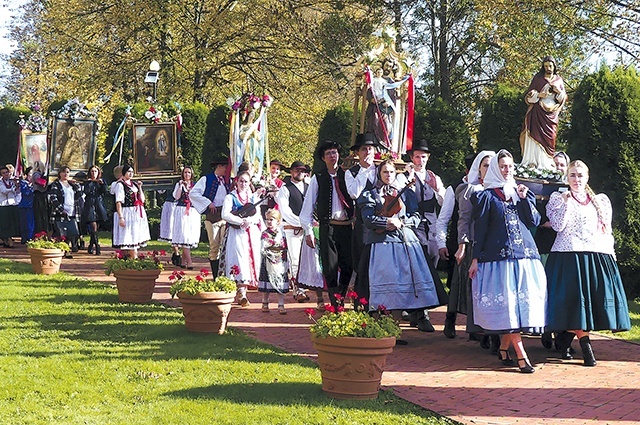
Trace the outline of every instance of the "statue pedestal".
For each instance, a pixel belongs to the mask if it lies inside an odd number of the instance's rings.
[[[548,200],[551,193],[556,191],[563,192],[569,190],[568,184],[561,182],[557,182],[539,179],[515,177],[516,183],[525,185],[536,195],[536,199],[542,201]]]

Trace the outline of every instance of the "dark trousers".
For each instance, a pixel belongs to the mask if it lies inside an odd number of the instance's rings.
[[[34,234],[35,224],[35,218],[33,208],[19,208],[19,221],[20,227],[21,243],[23,244],[32,239]]]
[[[352,247],[352,229],[351,225],[331,225],[327,223],[321,223],[319,229],[319,239],[320,255],[323,273],[329,290],[334,290],[346,291],[349,282],[353,271],[351,245]],[[340,275],[338,282],[338,270]]]

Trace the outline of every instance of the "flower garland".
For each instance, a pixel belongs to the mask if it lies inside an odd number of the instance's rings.
[[[67,101],[67,102],[63,107],[56,111],[52,111],[52,115],[58,118],[75,120],[76,119],[97,119],[97,112],[94,110],[90,110],[86,108],[86,104],[81,103],[77,97]]]
[[[538,168],[531,166],[520,164],[515,165],[514,173],[517,177],[533,179],[539,179],[546,180],[554,182],[559,182],[563,181],[564,175],[561,171],[555,170],[554,169]]]
[[[17,123],[23,130],[25,129],[30,131],[34,133],[39,133],[46,132],[48,128],[48,121],[42,113],[42,109],[40,104],[34,101],[30,106],[32,113],[25,121],[24,116],[21,115]]]
[[[271,106],[273,99],[268,95],[258,96],[250,92],[246,92],[242,96],[235,98],[231,97],[227,99],[227,105],[234,111],[240,111],[247,112],[260,108],[261,106],[267,108]]]

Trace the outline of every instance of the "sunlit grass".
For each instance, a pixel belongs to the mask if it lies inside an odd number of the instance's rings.
[[[29,265],[0,260],[0,289],[3,295],[0,302],[0,423],[5,424],[358,424],[384,423],[397,424],[448,424],[455,423],[384,392],[377,400],[352,402],[331,400],[321,393],[319,370],[314,363],[258,342],[232,329],[224,336],[191,334],[186,331],[180,311],[155,304],[138,305],[117,303],[117,293],[112,287],[63,274],[48,277],[31,274]]]

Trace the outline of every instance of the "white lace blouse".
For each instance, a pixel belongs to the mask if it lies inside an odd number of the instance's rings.
[[[546,207],[546,212],[552,227],[558,233],[551,251],[596,252],[614,255],[614,240],[611,227],[612,217],[612,209],[610,199],[604,194],[597,194],[596,198],[602,214],[602,222],[599,222],[596,209],[592,201],[583,205],[571,196],[566,202],[560,192],[553,192]]]

